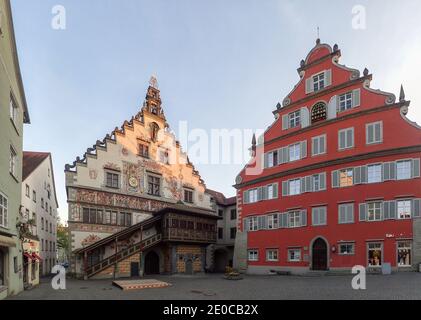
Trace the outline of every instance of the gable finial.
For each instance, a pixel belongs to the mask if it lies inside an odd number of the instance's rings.
[[[149,82],[150,86],[156,89],[159,89],[157,78],[155,75],[152,75]]]
[[[405,100],[405,94],[404,89],[402,84],[401,83],[400,93],[399,100],[400,102],[404,102]]]

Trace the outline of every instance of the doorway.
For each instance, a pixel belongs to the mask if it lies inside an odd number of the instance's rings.
[[[130,276],[133,277],[139,277],[139,263],[137,262],[131,262],[130,269]]]
[[[152,251],[145,255],[145,274],[147,275],[160,274],[160,268],[159,257],[157,253],[154,251]]]
[[[327,261],[328,257],[327,246],[326,241],[321,238],[319,238],[314,241],[312,248],[312,270],[324,271],[327,270]]]
[[[193,261],[192,259],[188,259],[185,263],[185,273],[188,275],[193,275]]]

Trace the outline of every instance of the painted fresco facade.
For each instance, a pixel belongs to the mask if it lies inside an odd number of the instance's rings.
[[[129,121],[125,121],[121,128],[117,128],[102,140],[98,140],[95,145],[87,150],[82,159],[78,157],[73,164],[66,166],[66,184],[69,208],[69,231],[71,239],[71,248],[73,252],[89,247],[99,241],[152,218],[154,213],[173,205],[182,204],[187,208],[201,209],[213,214],[209,195],[205,193],[205,185],[199,174],[184,153],[166,121],[156,80],[152,77],[142,110]],[[75,255],[71,262],[73,272],[80,273],[80,268]],[[192,251],[203,251],[202,247],[193,246]],[[107,248],[102,248],[103,252],[101,257],[105,259]],[[154,230],[149,230],[149,234],[154,234]]]

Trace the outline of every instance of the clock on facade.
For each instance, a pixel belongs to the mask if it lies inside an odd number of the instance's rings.
[[[130,177],[129,179],[129,183],[130,187],[136,188],[137,186],[138,188],[138,181],[136,177]]]

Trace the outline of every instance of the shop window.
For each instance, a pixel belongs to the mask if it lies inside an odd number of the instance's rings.
[[[382,244],[380,243],[369,243],[368,246],[368,266],[373,267],[378,267],[382,265]]]
[[[397,251],[398,257],[398,262],[397,260],[398,266],[411,266],[412,262],[411,256],[412,250],[412,245],[410,241],[401,241],[403,242],[398,242],[397,247],[398,245],[398,253]]]

